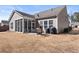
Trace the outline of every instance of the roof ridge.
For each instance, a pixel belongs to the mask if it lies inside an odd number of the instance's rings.
[[[15,12],[17,12],[21,14],[21,15],[26,14],[24,15],[34,16],[32,15],[21,11],[15,10]]]

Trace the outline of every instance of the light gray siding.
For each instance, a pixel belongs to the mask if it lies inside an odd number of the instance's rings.
[[[66,6],[65,9],[64,7],[58,16],[58,27],[59,33],[63,31],[65,29],[63,28],[68,28],[69,27],[69,23],[67,15],[67,11]]]

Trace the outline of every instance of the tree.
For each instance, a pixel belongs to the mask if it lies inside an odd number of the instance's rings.
[[[73,15],[71,17],[71,21],[75,21]]]
[[[76,17],[76,21],[78,21],[79,23],[79,14],[77,14]]]
[[[71,17],[73,21],[78,21],[79,23],[79,12],[75,12]]]

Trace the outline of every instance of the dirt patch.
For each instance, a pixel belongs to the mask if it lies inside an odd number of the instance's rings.
[[[26,52],[30,53],[31,52],[36,53],[40,52],[38,53],[42,52],[47,53],[45,52],[50,53],[48,52],[54,53],[58,53],[56,52],[61,53],[59,52],[63,53],[74,52],[72,53],[79,52],[79,34],[75,35],[65,34],[61,34],[55,35],[57,34],[53,35],[49,35],[45,36],[33,34],[34,35],[31,34],[30,36],[28,33],[22,34],[24,33],[10,32],[0,32],[0,52],[23,52],[21,53]]]

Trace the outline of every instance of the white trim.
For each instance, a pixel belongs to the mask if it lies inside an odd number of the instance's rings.
[[[24,32],[24,19],[23,17],[22,24],[22,32]]]

